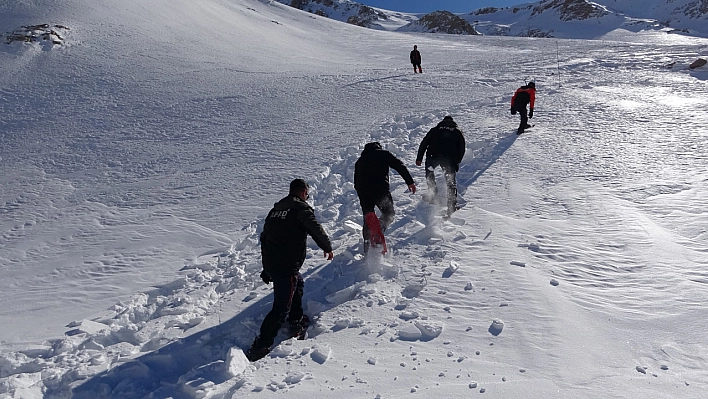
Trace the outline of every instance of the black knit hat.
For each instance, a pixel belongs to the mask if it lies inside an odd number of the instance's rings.
[[[452,116],[448,115],[444,117],[443,120],[446,120],[453,121],[453,120]]]
[[[299,193],[303,191],[303,190],[307,190],[309,189],[309,185],[308,184],[305,180],[301,179],[297,178],[299,179],[295,179],[290,183],[289,192],[292,193]]]

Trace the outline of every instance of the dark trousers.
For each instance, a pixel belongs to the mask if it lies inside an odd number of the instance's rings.
[[[254,346],[259,347],[268,347],[272,346],[280,328],[287,318],[289,322],[298,322],[303,316],[302,300],[304,285],[304,281],[300,273],[295,273],[294,275],[274,278],[272,282],[274,290],[273,308],[266,316],[262,323],[259,336]]]
[[[436,185],[434,169],[439,166],[441,167],[444,173],[444,177],[446,182],[447,194],[447,206],[450,213],[456,211],[457,199],[456,171],[457,167],[447,160],[441,160],[433,158],[426,158],[425,163],[425,174],[427,185],[433,196],[437,195],[437,185]]]
[[[517,107],[516,109],[520,116],[520,124],[518,130],[520,131],[524,131],[528,125],[528,112],[526,106],[522,107],[524,108],[519,108]]]
[[[393,200],[390,192],[384,192],[386,193],[372,194],[365,194],[359,196],[363,214],[365,215],[370,212],[374,212],[377,206],[381,212],[381,216],[379,219],[381,223],[383,232],[385,231],[389,225],[393,222],[395,215]],[[369,228],[364,221],[362,233],[364,240],[369,240]]]

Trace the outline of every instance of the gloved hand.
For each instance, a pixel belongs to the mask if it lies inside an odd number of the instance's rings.
[[[528,117],[531,118],[533,118],[534,110],[532,109],[534,108],[530,109]]]
[[[516,115],[517,111],[513,108],[511,108],[510,111],[512,115]]]
[[[412,194],[415,194],[416,190],[416,188],[415,184],[410,184],[412,185],[408,185],[408,189],[410,190]]]
[[[265,284],[270,284],[271,280],[269,276],[267,275],[265,271],[262,271],[260,275],[261,278]]]
[[[421,166],[422,165],[422,161],[418,160],[417,159],[415,163],[417,166]]]

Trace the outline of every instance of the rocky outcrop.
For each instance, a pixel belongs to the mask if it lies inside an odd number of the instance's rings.
[[[542,1],[540,4],[533,8],[532,16],[542,13],[550,9],[556,10],[559,14],[559,20],[564,21],[583,20],[593,18],[597,18],[610,14],[607,10],[595,3],[590,2],[586,0],[551,0],[549,1]]]
[[[458,34],[467,35],[480,35],[469,22],[450,12],[446,11],[435,11],[435,12],[427,14],[422,17],[417,21],[410,24],[412,26],[420,27],[419,31],[433,33]],[[403,30],[412,30],[410,29],[400,29]]]
[[[682,11],[687,16],[692,19],[705,19],[708,14],[708,0],[695,0],[684,7]]]
[[[65,40],[64,32],[69,30],[69,28],[65,26],[56,24],[41,24],[37,25],[23,26],[22,27],[11,32],[4,33],[3,36],[7,45],[14,42],[35,43],[48,43],[51,45],[63,45]]]
[[[370,27],[376,22],[383,19],[383,20],[388,19],[384,13],[378,12],[372,8],[362,5],[359,9],[358,14],[349,17],[346,22],[355,25],[365,27]]]
[[[387,14],[370,7],[350,1],[330,0],[276,0],[279,2],[304,11],[321,16],[342,21],[351,24],[364,27],[372,27],[381,21],[385,21],[389,18]]]

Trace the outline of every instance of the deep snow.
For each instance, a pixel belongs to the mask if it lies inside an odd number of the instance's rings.
[[[708,70],[687,70],[687,64],[708,51],[707,40],[673,35],[616,31],[596,41],[418,35],[374,31],[326,20],[273,2],[240,0],[121,2],[120,6],[73,0],[49,7],[50,2],[20,3],[0,0],[0,31],[44,21],[68,26],[64,45],[0,45],[0,184],[0,322],[0,398],[101,397],[130,398],[253,397],[465,397],[481,393],[490,398],[607,397],[701,398],[707,387],[706,315],[708,247],[706,114]],[[328,263],[313,243],[304,268],[307,311],[317,321],[307,341],[284,341],[267,358],[252,364],[243,363],[239,351],[248,347],[269,305],[271,288],[261,283],[258,235],[263,216],[296,176],[312,183],[312,203],[334,242],[336,258]],[[391,257],[362,259],[359,241],[361,214],[352,185],[353,165],[365,143],[375,139],[406,162],[421,190],[412,196],[395,172],[391,175],[398,218],[386,234],[393,249]],[[415,152],[425,132],[450,113],[466,134],[467,150],[458,179],[463,206],[448,222],[439,219],[440,208],[420,201],[425,191],[422,168],[414,167]],[[518,137],[507,104],[514,89],[532,77],[538,86],[535,128]],[[422,50],[424,75],[413,75],[406,58],[414,43]]]

